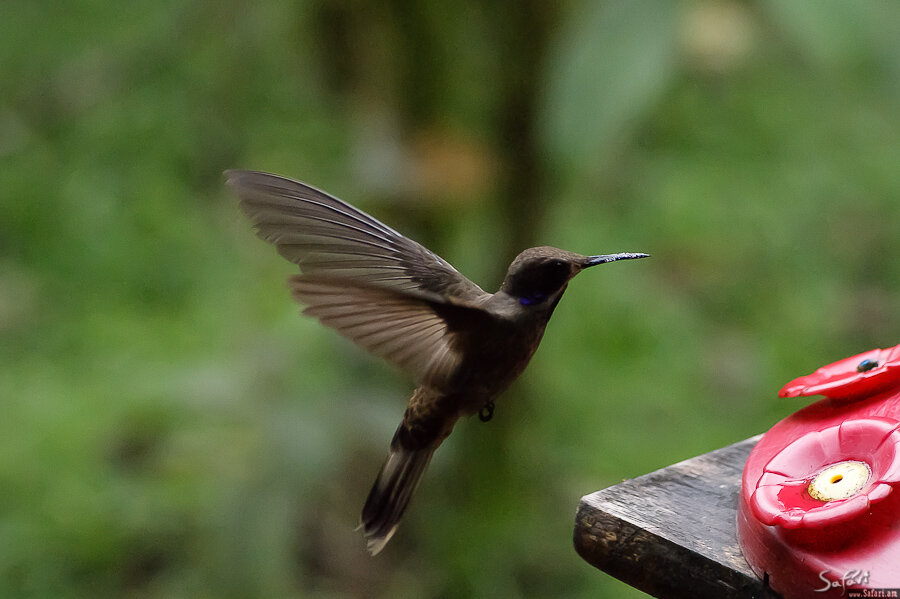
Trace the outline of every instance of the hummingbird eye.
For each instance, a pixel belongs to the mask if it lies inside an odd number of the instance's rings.
[[[508,290],[511,294],[519,298],[522,305],[530,305],[542,303],[562,289],[572,276],[572,269],[570,264],[566,261],[554,258],[547,260],[537,260],[527,265],[512,276]]]

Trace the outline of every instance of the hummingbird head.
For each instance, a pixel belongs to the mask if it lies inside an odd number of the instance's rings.
[[[587,256],[547,246],[528,249],[520,253],[511,264],[500,290],[518,299],[522,306],[535,306],[545,304],[553,305],[565,289],[569,280],[586,268],[600,264],[620,260],[641,258],[649,256],[643,253],[623,253]]]

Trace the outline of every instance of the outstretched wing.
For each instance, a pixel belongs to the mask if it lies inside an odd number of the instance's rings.
[[[475,307],[449,303],[436,294],[406,292],[359,282],[345,278],[310,275],[290,276],[289,284],[293,297],[299,302],[307,305],[303,313],[315,317],[365,349],[413,375],[419,382],[430,385],[445,383],[460,363],[462,356],[458,343],[457,331],[487,325],[491,317],[484,311]]]
[[[298,265],[304,274],[336,276],[374,285],[402,290],[484,294],[482,290],[439,256],[351,205],[303,183],[275,175],[250,171],[227,171],[227,181],[240,197],[241,208],[254,224],[259,237],[275,245],[281,255]]]

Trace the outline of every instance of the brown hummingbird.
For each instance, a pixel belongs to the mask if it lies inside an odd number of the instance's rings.
[[[459,418],[476,414],[485,422],[493,415],[495,398],[521,374],[541,341],[547,322],[571,279],[585,268],[613,261],[648,257],[643,252],[587,256],[551,247],[537,247],[524,250],[514,259],[498,292],[488,294],[436,254],[347,203],[303,183],[275,175],[248,171],[227,171],[227,183],[238,194],[242,210],[252,222],[259,237],[275,245],[281,255],[298,265],[302,274],[288,278],[293,298],[306,306],[303,313],[315,317],[365,349],[414,376],[418,384],[390,444],[390,451],[362,509],[361,524],[370,554],[377,554],[391,538],[432,456]]]

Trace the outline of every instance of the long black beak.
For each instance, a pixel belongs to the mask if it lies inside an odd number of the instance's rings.
[[[583,264],[583,268],[620,260],[628,260],[649,257],[649,254],[643,253],[618,253],[614,254],[589,256]]]

